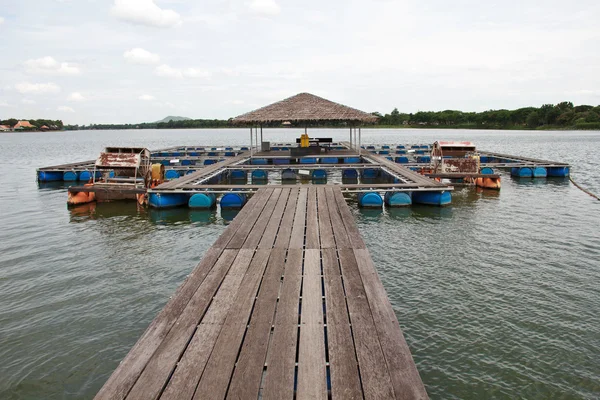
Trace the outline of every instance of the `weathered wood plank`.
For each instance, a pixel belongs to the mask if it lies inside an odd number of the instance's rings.
[[[186,349],[160,399],[191,399],[222,327],[228,312],[233,304],[236,294],[253,257],[253,250],[241,249],[239,253],[201,322]]]
[[[219,288],[237,255],[238,250],[225,250],[221,256],[180,315],[175,324],[151,358],[133,387],[127,396],[128,399],[153,399],[157,398],[172,372],[190,340],[197,325],[202,318],[212,299]]]
[[[317,212],[317,191],[316,187],[312,186],[308,188],[307,206],[306,223],[306,244],[305,248],[310,249],[320,249],[319,228]]]
[[[296,207],[299,193],[299,189],[297,187],[291,189],[289,198],[283,216],[281,223],[274,246],[276,248],[288,248],[294,220],[295,212]]]
[[[366,246],[359,231],[354,218],[346,202],[340,189],[338,188],[334,188],[333,191],[338,207],[338,209],[347,232],[351,247],[358,249],[365,249]]]
[[[329,209],[328,209],[326,192],[324,187],[318,187],[317,190],[318,219],[319,227],[320,241],[320,245],[322,249],[329,248],[335,248],[335,240],[333,236],[333,231],[331,223]]]
[[[174,294],[137,342],[118,366],[97,394],[94,399],[123,399],[133,386],[147,363],[168,333],[181,313],[213,267],[221,255],[223,249],[210,248],[196,268],[179,287]],[[233,228],[228,227],[226,231]]]
[[[346,298],[349,312],[361,379],[365,399],[390,399],[395,398],[394,391],[381,346],[378,338],[375,334],[376,328],[366,296],[354,253],[352,249],[340,249],[338,252],[346,294]]]
[[[209,359],[194,395],[194,399],[203,399],[207,398],[216,399],[224,398],[228,387],[233,369],[252,309],[254,302],[271,250],[257,250],[237,294],[233,305],[228,314]]]
[[[274,189],[265,206],[261,214],[257,220],[254,226],[248,235],[242,247],[242,248],[246,248],[253,249],[257,247],[264,233],[266,227],[269,221],[271,216],[273,215],[274,209],[281,194],[282,189],[278,188],[279,189]]]
[[[300,334],[299,346],[297,399],[327,399],[326,366],[325,343],[323,317],[322,286],[321,281],[320,258],[319,250],[308,248],[305,252],[304,273],[302,287],[302,300]]]
[[[336,244],[336,248],[341,249],[346,249],[351,248],[351,246],[345,226],[342,221],[341,216],[339,212],[337,203],[332,188],[328,187],[329,188],[325,188],[326,192],[328,211],[329,209],[329,216],[331,223]]]
[[[260,288],[240,353],[233,374],[227,397],[229,399],[235,399],[258,398],[259,390],[263,372],[275,310],[285,264],[286,249],[273,249]]]
[[[264,203],[270,194],[266,191],[260,190],[255,194],[254,194],[242,209],[235,217],[228,227],[215,242],[212,247],[215,248],[225,248],[240,227],[243,226],[247,219],[249,217],[256,206]]]
[[[296,249],[304,247],[306,215],[306,211],[307,197],[308,192],[306,188],[301,188],[299,191],[298,199],[296,204],[296,208],[291,236],[289,244],[289,249]]]
[[[336,249],[322,249],[326,307],[328,347],[331,382],[331,393],[333,399],[363,399],[358,369],[357,361],[347,308],[345,296],[341,278]]]
[[[395,314],[368,251],[364,249],[355,249],[354,252],[362,279],[369,304],[371,309],[377,332],[387,364],[394,388],[396,399],[427,399],[428,396],[415,364],[411,353],[398,322]]]
[[[284,277],[279,301],[276,311],[272,342],[268,349],[267,362],[267,372],[265,379],[263,394],[263,400],[292,400],[294,395],[294,385],[297,338],[299,318],[299,300],[302,276],[303,251],[299,249],[291,249],[288,253],[284,273]]]
[[[269,249],[273,247],[280,226],[282,222],[283,214],[289,198],[290,193],[290,189],[285,188],[282,192],[263,235],[259,244],[257,248],[264,249]]]
[[[256,222],[260,216],[262,212],[265,207],[268,200],[273,193],[273,189],[265,188],[264,190],[268,197],[261,203],[256,202],[252,208],[249,215],[246,219],[242,225],[237,231],[229,242],[226,247],[229,248],[241,248],[253,227]]]

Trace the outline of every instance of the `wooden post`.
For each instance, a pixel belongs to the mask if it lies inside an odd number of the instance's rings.
[[[359,156],[361,155],[361,151],[362,147],[361,146],[361,129],[359,126],[358,131],[358,148]]]
[[[252,126],[250,129],[250,158],[252,158],[253,154],[253,137]]]

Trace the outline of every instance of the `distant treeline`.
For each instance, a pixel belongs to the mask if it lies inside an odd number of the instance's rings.
[[[467,128],[482,129],[549,129],[553,128],[566,129],[600,129],[600,106],[583,105],[574,106],[572,102],[562,102],[556,105],[546,104],[538,108],[530,107],[513,110],[502,109],[479,112],[464,112],[453,110],[448,110],[436,112],[422,111],[413,114],[400,113],[396,108],[389,114],[372,113],[380,118],[377,125],[384,126],[437,127]]]
[[[400,113],[396,107],[391,113],[384,115],[378,112],[371,113],[378,116],[380,120],[374,125],[384,127],[439,128],[487,129],[577,129],[600,130],[600,106],[582,105],[574,106],[572,102],[562,102],[556,105],[546,104],[538,108],[534,107],[529,107],[512,110],[491,110],[480,112],[465,112],[454,110],[436,111],[420,111],[416,113]],[[63,129],[70,130],[127,129],[168,129],[191,128],[216,128],[239,127],[233,124],[231,118],[227,120],[209,119],[198,119],[151,123],[127,124],[112,124],[66,125]],[[312,127],[345,127],[347,123],[326,121],[317,121],[308,125]],[[282,127],[282,123],[277,122],[262,125],[266,127]]]
[[[36,128],[29,128],[30,129],[35,129],[39,130],[44,125],[52,129],[62,130],[64,128],[62,120],[56,120],[39,119],[35,120],[26,120]],[[13,118],[4,120],[0,120],[0,125],[6,125],[12,127],[14,127],[20,120]],[[23,128],[23,130],[27,130],[28,128]]]

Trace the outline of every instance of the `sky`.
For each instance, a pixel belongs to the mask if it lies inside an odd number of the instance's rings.
[[[0,118],[59,119],[71,124],[149,122],[170,115],[227,119],[304,91],[369,112],[389,113],[395,106],[402,112],[454,110],[472,111],[533,106],[570,100],[576,104],[600,105],[600,1],[579,0],[513,1],[429,0],[369,1],[337,0],[0,0]]]

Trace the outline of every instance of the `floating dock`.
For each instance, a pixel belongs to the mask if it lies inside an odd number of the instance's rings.
[[[154,320],[98,393],[95,399],[328,399],[427,399],[427,395],[393,310],[350,211],[339,187],[312,186],[288,188],[261,187],[208,251],[202,260]]]

